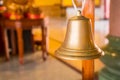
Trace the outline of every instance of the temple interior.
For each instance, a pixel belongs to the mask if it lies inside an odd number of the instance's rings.
[[[120,0],[0,0],[0,58],[0,80],[119,80],[120,74],[120,61],[119,63],[120,57],[120,29],[119,24],[120,26],[120,13],[119,6]],[[88,30],[87,26],[82,25],[82,21],[87,21],[88,19],[90,23],[90,27],[91,31]],[[82,12],[78,15],[76,9]],[[101,51],[103,51],[104,55],[103,56]],[[76,15],[78,18],[74,19]],[[73,19],[73,24],[71,23]],[[95,52],[95,48],[96,50],[98,52]],[[74,23],[75,20],[75,25]]]

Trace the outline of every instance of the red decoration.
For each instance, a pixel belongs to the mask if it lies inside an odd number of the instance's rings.
[[[13,13],[9,13],[7,12],[3,14],[4,17],[8,19],[15,20],[22,19],[23,17],[24,16],[17,14]]]
[[[39,19],[44,18],[44,14],[43,13],[39,14],[36,14],[28,13],[27,16],[29,19]]]

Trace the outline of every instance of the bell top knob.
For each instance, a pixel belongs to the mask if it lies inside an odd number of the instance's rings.
[[[81,11],[79,9],[77,12],[77,16],[81,16]]]
[[[77,16],[75,16],[69,19],[70,21],[73,20],[73,21],[76,20],[85,20],[89,21],[89,19],[83,16],[82,15],[80,10],[77,11]]]

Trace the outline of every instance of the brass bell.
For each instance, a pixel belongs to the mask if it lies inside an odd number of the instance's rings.
[[[59,49],[55,51],[55,55],[60,58],[73,60],[80,59],[86,60],[89,59],[94,59],[99,57],[105,53],[95,44],[93,37],[93,35],[91,27],[90,20],[87,18],[81,15],[80,11],[78,14],[78,16],[75,16],[69,19],[68,22],[67,27],[67,31],[65,39],[63,43]]]

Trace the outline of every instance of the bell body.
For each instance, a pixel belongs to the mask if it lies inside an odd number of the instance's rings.
[[[56,52],[56,56],[61,58],[74,60],[75,59],[84,59],[84,60],[88,59],[92,59],[100,57],[103,53],[103,51],[99,48],[97,46],[94,41],[92,32],[91,28],[90,21],[87,17],[86,19],[85,17],[80,15],[81,16],[76,16],[70,19],[69,20],[67,26],[67,31],[65,39],[63,43],[59,49],[57,50],[56,50],[55,54]]]

